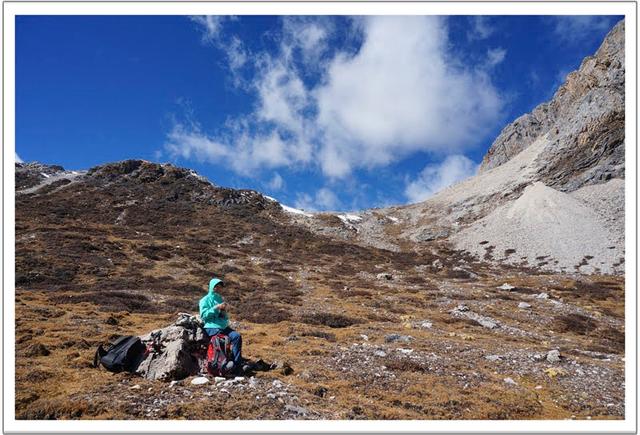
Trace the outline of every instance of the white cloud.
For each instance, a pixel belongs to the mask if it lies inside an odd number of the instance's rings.
[[[600,38],[599,33],[609,30],[612,24],[611,17],[603,16],[575,15],[577,16],[557,16],[549,17],[553,26],[556,37],[563,43],[573,44],[595,37]]]
[[[18,163],[22,163],[24,162],[17,153],[16,151],[15,154],[15,161]]]
[[[447,50],[447,35],[443,20],[436,17],[368,17],[365,23],[365,41],[355,57],[337,56],[328,68],[326,84],[315,91],[319,112],[318,121],[323,138],[318,155],[323,172],[329,176],[344,177],[355,167],[373,167],[387,164],[416,151],[431,151],[450,152],[475,142],[500,116],[502,101],[487,75],[480,71],[455,67]]]
[[[304,210],[309,211],[330,210],[334,210],[342,206],[341,202],[333,191],[326,187],[324,187],[316,191],[314,197],[307,193],[298,193],[295,203],[295,207]]]
[[[250,56],[240,49],[236,64],[229,55],[230,69],[250,66],[256,72],[245,88],[257,98],[253,112],[231,120],[225,133],[205,134],[196,123],[177,124],[169,134],[165,148],[171,156],[221,163],[235,171],[247,175],[263,168],[294,167],[316,165],[330,178],[347,177],[354,169],[382,167],[420,150],[439,155],[461,152],[476,144],[500,118],[503,101],[491,81],[486,63],[465,66],[450,53],[445,20],[439,17],[371,16],[352,20],[351,32],[361,32],[362,45],[356,54],[339,51],[328,57],[327,42],[332,32],[332,23],[327,17],[315,19],[304,17],[283,19],[278,49],[274,52],[255,53]],[[306,71],[315,69],[321,76],[313,88],[305,83],[299,70],[301,61]],[[504,53],[496,51],[488,56],[494,63],[502,60]]]
[[[444,161],[439,164],[431,164],[426,166],[421,172],[416,179],[408,183],[405,189],[405,195],[411,203],[420,202],[425,200],[441,190],[459,181],[463,180],[476,174],[478,167],[473,161],[463,155],[449,155]]]
[[[271,179],[267,184],[268,188],[273,191],[277,191],[282,189],[284,186],[284,180],[280,174],[276,172]]]
[[[486,39],[494,33],[494,28],[491,26],[489,17],[485,16],[474,16],[470,17],[471,25],[470,29],[467,34],[468,38],[472,40],[481,40]]]
[[[499,48],[493,48],[488,50],[487,55],[487,62],[489,67],[494,67],[499,64],[503,62],[506,56],[507,50],[503,48],[497,47]]]
[[[203,41],[210,42],[215,40],[219,37],[222,27],[223,22],[227,16],[209,16],[190,16],[189,18],[194,22],[201,26],[203,33]]]

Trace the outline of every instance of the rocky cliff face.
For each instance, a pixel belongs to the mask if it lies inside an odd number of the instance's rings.
[[[541,104],[530,113],[522,116],[506,127],[494,142],[484,158],[480,168],[481,174],[510,160],[543,135],[547,135],[552,144],[540,158],[546,160],[540,171],[540,180],[563,191],[573,191],[584,185],[595,184],[614,178],[624,177],[624,92],[625,86],[624,21],[620,21],[609,33],[595,55],[585,58],[578,70],[569,74],[566,81],[558,90],[551,101]]]

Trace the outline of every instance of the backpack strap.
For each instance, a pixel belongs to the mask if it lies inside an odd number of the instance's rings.
[[[104,347],[100,344],[96,350],[93,360],[93,367],[95,368],[99,368],[99,362],[100,358],[106,354],[108,352],[103,348]]]

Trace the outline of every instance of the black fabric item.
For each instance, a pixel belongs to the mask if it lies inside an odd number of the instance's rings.
[[[100,345],[94,358],[94,365],[99,356],[99,363],[108,370],[114,372],[130,371],[129,372],[135,371],[144,354],[145,347],[139,337],[135,336],[125,336],[118,338],[106,351]]]

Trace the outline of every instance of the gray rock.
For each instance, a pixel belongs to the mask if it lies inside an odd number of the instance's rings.
[[[552,350],[548,352],[546,356],[546,360],[551,363],[557,363],[561,361],[561,356],[559,350]]]
[[[549,295],[548,294],[543,292],[543,293],[538,294],[534,296],[537,299],[548,299],[549,297]]]
[[[197,377],[193,379],[192,378],[191,383],[193,385],[203,385],[209,383],[209,379],[206,377]]]
[[[286,406],[285,404],[285,410],[294,414],[296,414],[302,416],[306,416],[308,413],[307,409],[303,407],[294,405],[287,404]]]
[[[502,360],[502,357],[499,355],[488,355],[484,357],[486,358],[485,359],[489,361],[495,362],[496,361]]]
[[[380,273],[376,275],[377,279],[382,280],[393,280],[393,275],[392,275],[388,273]]]
[[[524,309],[528,309],[531,308],[531,304],[525,302],[521,302],[518,304],[518,308]]]
[[[504,382],[510,385],[517,385],[517,384],[512,378],[508,377],[506,378],[504,378]]]
[[[191,322],[185,321],[182,315],[178,320],[182,326],[172,325],[141,337],[144,344],[149,346],[153,349],[141,362],[136,370],[137,374],[147,379],[168,381],[173,380],[179,380],[198,373],[203,362],[194,357],[194,353],[206,350],[208,337],[201,327]]]
[[[407,343],[413,340],[413,337],[406,335],[394,334],[390,334],[385,336],[385,342],[389,343],[394,342],[402,342]]]
[[[506,291],[510,291],[516,288],[516,287],[511,285],[507,283],[502,284],[502,285],[497,287],[497,289],[506,290]]]
[[[386,352],[385,352],[381,350],[376,350],[374,353],[375,356],[381,357],[385,357],[387,356]]]

